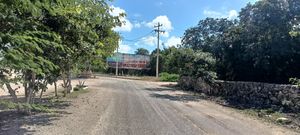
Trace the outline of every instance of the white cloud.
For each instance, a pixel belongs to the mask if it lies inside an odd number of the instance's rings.
[[[123,43],[121,40],[119,43],[119,52],[124,53],[129,53],[132,49],[129,45],[123,44]]]
[[[123,13],[127,13],[126,12],[125,10],[120,8],[121,7],[116,7],[112,5],[110,8],[111,8],[111,10],[110,14],[113,16],[118,16]]]
[[[166,43],[165,43],[167,47],[172,47],[173,46],[178,47],[176,46],[181,44],[181,38],[173,36],[172,37],[168,39]]]
[[[203,13],[206,17],[219,18],[227,18],[232,20],[233,19],[237,18],[238,16],[238,12],[236,10],[232,10],[224,12],[220,12],[206,9],[206,10],[203,11]]]
[[[229,12],[228,19],[232,20],[233,19],[237,18],[238,16],[238,12],[236,10],[232,10],[230,11]]]
[[[225,15],[219,12],[211,10],[204,10],[203,13],[206,17],[210,17],[215,18],[224,17]]]
[[[115,31],[120,32],[130,32],[132,30],[133,26],[133,24],[125,17],[120,17],[120,21],[122,21],[122,23],[123,23],[121,27],[117,26],[119,27],[114,28]],[[112,5],[111,8],[112,9],[110,13],[113,16],[118,16],[123,13],[127,13],[126,12],[125,10],[120,8],[121,7],[116,7]]]
[[[136,28],[140,28],[141,27],[141,23],[135,23],[134,26]]]
[[[138,43],[141,44],[146,45],[155,46],[157,41],[157,38],[153,36],[149,36],[142,38],[140,42]]]
[[[162,36],[167,37],[169,37],[169,31],[170,33],[173,29],[172,24],[168,17],[166,16],[159,16],[157,17],[153,20],[152,21],[147,23],[146,26],[150,28],[155,28],[153,27],[159,23],[162,24],[162,27],[161,27],[163,31],[164,29],[165,33],[162,33]]]

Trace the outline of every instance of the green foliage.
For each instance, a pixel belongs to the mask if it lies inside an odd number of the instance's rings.
[[[78,95],[84,94],[89,92],[89,90],[77,90],[79,91],[75,91],[66,96],[68,98],[75,99],[73,98],[77,98],[80,96]]]
[[[140,55],[149,55],[149,51],[147,49],[143,48],[138,48],[135,52],[135,54]]]
[[[46,106],[44,105],[38,104],[34,104],[20,103],[16,103],[9,101],[0,101],[0,104],[1,108],[5,110],[6,109],[24,110],[29,110],[35,112],[49,113],[54,112]]]
[[[83,90],[78,87],[76,87],[72,89],[75,91],[78,91]]]
[[[90,65],[96,66],[104,66],[103,57],[110,56],[118,45],[119,37],[118,33],[113,31],[113,27],[121,25],[119,17],[125,15],[115,16],[110,16],[111,9],[106,1],[83,0],[4,0],[0,0],[0,74],[1,84],[19,81],[25,86],[26,99],[27,103],[31,103],[33,97],[38,91],[47,89],[47,84],[51,84],[57,81],[58,77],[62,76],[63,80],[68,80],[66,87],[71,89],[71,71],[79,64],[86,62]],[[16,73],[16,77],[11,75]]]
[[[262,0],[253,4],[249,4],[241,10],[238,20],[216,19],[209,18],[200,21],[198,25],[187,30],[186,31],[183,38],[182,47],[212,53],[217,62],[216,69],[219,78],[226,80],[249,81],[256,81],[278,83],[288,83],[289,77],[300,77],[300,73],[298,67],[300,67],[300,43],[299,32],[300,0]]]
[[[290,80],[290,84],[291,83],[294,85],[298,85],[296,86],[300,87],[300,79],[296,78],[290,78],[289,82]]]
[[[160,64],[160,71],[174,74],[178,74],[181,76],[191,76],[197,78],[201,77],[204,80],[208,82],[213,82],[216,78],[215,67],[216,61],[212,54],[211,54],[207,52],[197,51],[193,51],[192,49],[171,47],[161,51]],[[151,56],[151,60],[150,62],[151,68],[150,72],[153,74],[155,73],[155,69],[156,57],[155,58],[156,51],[153,51]],[[164,72],[163,75],[165,75]]]
[[[181,59],[181,61],[184,65],[181,71],[181,76],[191,76],[195,78],[201,78],[205,81],[209,83],[212,83],[216,78],[215,67],[216,61],[213,56],[212,54],[205,52],[199,51],[195,52],[191,52],[191,50],[187,49],[188,50],[183,50],[182,53],[183,53],[179,59]]]
[[[7,101],[0,101],[0,107],[2,110],[9,109],[16,109],[17,105],[16,103]]]
[[[171,74],[164,72],[165,73],[160,73],[159,77],[160,75],[160,81],[167,82],[177,82],[179,79],[179,75],[177,74]]]
[[[160,50],[159,65],[160,72],[166,72],[170,73],[179,74],[182,69],[183,64],[181,63],[181,59],[179,59],[179,57],[181,54],[179,49],[175,47],[171,47],[169,48],[165,48],[162,50]],[[156,73],[156,54],[157,50],[155,50],[151,53],[150,58],[150,69],[149,74],[151,75],[155,75]]]

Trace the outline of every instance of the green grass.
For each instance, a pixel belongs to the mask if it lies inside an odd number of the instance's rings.
[[[0,108],[5,109],[16,109],[17,105],[18,104],[8,101],[0,101]]]
[[[162,73],[158,76],[160,76],[160,81],[167,82],[177,82],[179,79],[179,75],[177,74],[173,74],[165,73],[166,72]]]
[[[77,98],[79,95],[84,94],[89,92],[89,90],[88,89],[82,90],[84,89],[79,89],[81,90],[75,91],[67,95],[66,98]]]
[[[33,112],[38,112],[49,113],[54,112],[46,106],[41,104],[35,104],[19,103],[15,103],[11,101],[0,101],[0,105],[2,109],[7,110],[14,110],[12,109],[19,110],[28,110],[28,109],[32,111]]]

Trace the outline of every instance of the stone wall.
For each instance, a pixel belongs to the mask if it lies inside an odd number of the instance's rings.
[[[300,113],[300,91],[298,87],[293,85],[284,85],[264,83],[250,82],[242,82],[220,81],[216,81],[213,85],[209,85],[201,79],[194,79],[190,77],[180,77],[179,84],[182,88],[186,89],[193,90],[206,94],[206,95],[223,97],[224,99],[233,104],[242,105],[246,107],[265,108],[272,108],[278,110]]]

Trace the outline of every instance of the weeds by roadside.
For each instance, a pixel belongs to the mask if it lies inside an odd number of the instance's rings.
[[[79,95],[84,94],[89,92],[89,90],[87,89],[78,89],[80,90],[75,90],[77,91],[73,90],[75,91],[70,94],[65,97],[67,98],[77,98]]]
[[[280,112],[272,110],[273,109],[241,109],[243,110],[239,110],[239,112],[264,121],[270,123],[274,123],[274,124],[283,126],[289,128],[293,129],[296,131],[300,132],[300,112],[299,114],[285,113]]]
[[[159,77],[160,81],[167,82],[177,82],[179,79],[179,75],[177,74],[171,74],[164,72],[160,74]]]
[[[11,101],[0,101],[0,106],[1,110],[18,110],[16,111],[22,110],[26,110],[28,109],[32,111],[32,112],[45,113],[50,113],[54,111],[52,110],[45,105],[37,103],[33,104],[19,103],[15,103]]]
[[[22,112],[22,110],[30,110],[34,113],[55,113],[57,108],[62,108],[62,106],[69,106],[69,103],[67,103],[66,99],[73,99],[78,97],[80,95],[89,92],[89,90],[88,89],[78,88],[79,89],[75,91],[68,95],[66,96],[68,97],[63,98],[62,93],[59,93],[58,97],[46,97],[39,100],[32,104],[21,103],[17,103],[10,100],[0,100],[0,110],[3,111],[11,111]]]

